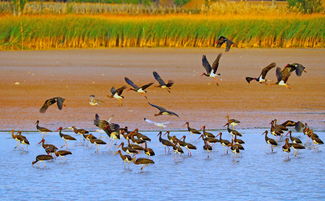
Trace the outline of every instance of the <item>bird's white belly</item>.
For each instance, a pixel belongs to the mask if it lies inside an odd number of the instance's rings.
[[[162,85],[161,88],[167,88],[167,86],[166,85]]]
[[[121,95],[120,97],[117,93],[112,96],[117,99],[122,99]]]
[[[260,83],[267,81],[261,77],[263,76],[260,76],[258,80],[260,82],[262,82]]]
[[[216,76],[217,75],[212,72],[211,71],[209,77],[215,78]]]
[[[142,89],[141,88],[136,91],[139,93],[147,93]]]
[[[278,84],[278,85],[283,86],[287,85],[286,84],[286,83],[283,82],[285,81],[281,80]]]

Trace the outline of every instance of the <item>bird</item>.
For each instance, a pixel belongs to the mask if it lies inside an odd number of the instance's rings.
[[[126,77],[124,78],[126,82],[126,83],[130,85],[132,88],[129,89],[132,90],[141,94],[143,94],[148,93],[144,90],[146,89],[152,85],[154,83],[149,83],[144,85],[140,87],[139,87],[130,80],[130,79]]]
[[[189,122],[186,122],[185,125],[187,126],[187,130],[192,134],[197,134],[201,135],[201,132],[194,128],[192,128],[189,126]]]
[[[185,142],[186,136],[185,135],[180,139],[184,139],[183,140],[182,142],[186,144],[185,145],[184,147],[188,150],[188,155],[191,156],[192,156],[192,154],[190,150],[196,150],[197,149],[195,145]]]
[[[43,133],[43,134],[48,132],[52,132],[52,131],[44,127],[39,126],[39,120],[37,120],[35,124],[36,124],[36,128],[39,132]]]
[[[289,159],[289,154],[291,150],[290,149],[289,138],[287,138],[285,139],[285,143],[282,147],[282,149],[283,151],[288,153],[288,161]]]
[[[206,132],[206,126],[205,125],[201,127],[203,128],[199,129],[202,130],[202,134],[206,136],[207,137],[215,138],[215,135],[209,132]]]
[[[241,121],[234,119],[230,119],[229,115],[227,115],[226,117],[227,119],[227,123],[223,126],[228,126],[226,125],[231,126],[232,126],[233,130],[235,126],[241,123],[239,122]]]
[[[271,145],[271,151],[273,154],[273,147],[276,147],[278,144],[274,139],[267,137],[268,131],[267,129],[262,135],[265,134],[265,139],[266,143]]]
[[[125,167],[125,163],[129,163],[128,164],[131,162],[132,162],[132,157],[129,155],[123,155],[121,151],[122,150],[118,150],[115,154],[119,154],[120,158],[123,160],[124,164],[124,169]]]
[[[153,107],[157,108],[159,111],[159,113],[153,115],[155,116],[164,115],[168,115],[175,116],[179,117],[179,115],[174,112],[168,110],[160,106],[152,104],[149,102],[147,103]]]
[[[42,140],[37,144],[42,144],[42,146],[46,151],[47,149],[50,150],[51,153],[59,149],[54,145],[50,144],[45,144],[45,140],[43,137]]]
[[[287,136],[289,134],[290,139],[293,143],[302,144],[302,142],[299,138],[293,137],[292,136],[292,131],[287,131],[289,132],[285,135]]]
[[[154,71],[153,74],[154,78],[158,81],[159,85],[155,87],[159,87],[163,89],[167,89],[167,90],[170,94],[170,90],[171,88],[174,84],[175,83],[171,80],[168,80],[167,84],[163,79],[162,79],[158,73]]]
[[[118,146],[118,148],[121,147],[121,149],[125,152],[129,154],[136,155],[134,154],[138,154],[138,151],[129,146],[124,147],[124,142],[120,142],[122,143]]]
[[[150,159],[146,158],[140,158],[136,159],[135,156],[132,160],[132,162],[136,165],[142,165],[141,170],[141,171],[147,166],[151,164],[154,164],[154,161]]]
[[[115,123],[111,123],[109,119],[109,121],[103,120],[100,119],[98,114],[97,113],[95,114],[94,125],[101,129],[112,139],[120,139],[119,130],[120,132],[120,125]]]
[[[208,152],[207,158],[209,158],[209,154],[212,150],[212,146],[210,145],[209,144],[206,140],[204,140],[204,144],[203,149],[204,150]]]
[[[95,95],[90,95],[89,98],[89,105],[94,106],[96,106],[100,104],[105,103],[103,101],[95,98]]]
[[[144,153],[149,156],[155,156],[155,152],[150,148],[147,147],[147,142],[145,142],[145,144]]]
[[[298,149],[305,149],[305,146],[301,145],[303,144],[293,143],[289,143],[289,144],[294,150],[294,156],[296,157],[298,154]]]
[[[156,122],[146,118],[144,118],[144,122],[145,121],[148,123],[153,124],[158,127],[162,128],[166,128],[167,126],[170,122]]]
[[[55,156],[59,157],[63,157],[67,155],[71,155],[72,153],[70,151],[64,150],[61,150],[53,152],[55,153]]]
[[[81,134],[79,135],[87,134],[90,132],[84,129],[78,128],[77,128],[74,126],[71,127],[71,128],[75,134]]]
[[[305,127],[305,123],[304,125],[301,121],[294,122],[296,121],[288,120],[286,121],[279,125],[281,125],[285,127],[295,127],[295,130],[298,132],[302,132]]]
[[[230,142],[227,140],[222,139],[222,132],[221,132],[216,136],[219,136],[219,141],[221,145],[225,147],[229,147]],[[228,149],[226,149],[226,154],[228,154]]]
[[[14,130],[11,131],[12,135],[12,138],[16,140],[16,141],[20,143],[15,146],[16,149],[19,145],[20,144],[25,144],[26,146],[26,150],[27,148],[27,146],[30,144],[27,138],[21,134],[23,132],[19,131],[18,130],[17,135],[14,134]]]
[[[33,165],[38,162],[49,161],[49,160],[53,160],[53,156],[49,155],[38,155],[37,157],[36,155],[36,160],[32,162],[32,166]]]
[[[63,106],[64,106],[63,103],[65,100],[64,98],[60,97],[52,97],[54,98],[47,99],[42,106],[39,111],[41,112],[39,113],[45,113],[47,111],[48,107],[52,105],[53,104],[57,103],[57,106],[59,110],[62,110]]]
[[[236,130],[232,129],[229,128],[229,123],[225,124],[227,125],[227,129],[228,133],[229,133],[234,136],[240,136],[241,138],[242,134]]]
[[[160,141],[163,145],[164,147],[165,145],[165,155],[166,153],[166,147],[172,147],[175,145],[173,143],[168,140],[164,139],[160,136],[162,136],[162,131],[160,131],[157,136],[159,136],[159,143]]]
[[[284,86],[287,88],[291,88],[287,83],[289,76],[290,78],[291,72],[295,71],[297,76],[301,76],[302,74],[302,72],[308,72],[304,69],[306,68],[302,65],[297,63],[292,63],[294,64],[287,64],[281,71],[281,68],[279,67],[276,68],[276,73],[277,81],[275,84],[280,86]]]
[[[98,152],[99,151],[99,147],[97,146],[106,144],[106,142],[102,141],[104,140],[91,138],[89,140],[91,143],[96,145],[96,151],[94,152]]]
[[[125,88],[126,90],[126,86],[123,86],[121,87],[117,89],[116,90],[113,86],[111,89],[111,96],[108,96],[108,97],[117,99],[119,101],[119,105],[122,106],[122,100],[124,99],[124,95],[123,97],[122,94],[124,90]]]
[[[217,80],[217,84],[218,86],[218,81],[217,76],[221,76],[221,74],[217,72],[219,65],[219,61],[222,55],[222,53],[220,53],[216,58],[212,65],[213,66],[211,66],[206,57],[206,55],[203,55],[202,58],[202,64],[206,71],[206,73],[202,73],[201,76],[205,75],[204,76],[213,78]]]
[[[62,129],[64,128],[60,127],[56,130],[60,132],[59,133],[60,137],[64,140],[66,147],[67,145],[67,140],[70,141],[74,141],[77,139],[69,135],[65,134],[62,133]]]
[[[226,47],[225,52],[227,52],[231,49],[230,48],[234,43],[234,42],[230,40],[223,36],[220,36],[218,39],[217,43],[217,47],[222,47],[220,46],[224,43],[226,43]]]
[[[253,80],[254,80],[260,83],[260,84],[267,83],[267,81],[269,80],[265,79],[267,74],[272,68],[276,67],[276,63],[272,62],[274,63],[272,63],[267,66],[263,68],[261,74],[256,78],[251,77],[247,77],[245,78],[248,83],[249,83]]]

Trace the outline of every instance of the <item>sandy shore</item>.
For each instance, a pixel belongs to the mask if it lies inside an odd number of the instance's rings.
[[[325,129],[325,71],[324,67],[325,59],[325,49],[234,49],[221,57],[219,71],[222,75],[222,83],[218,86],[208,78],[199,76],[204,70],[201,64],[201,55],[206,54],[211,63],[221,49],[129,49],[79,50],[30,51],[16,51],[0,52],[0,105],[1,109],[0,122],[0,129],[16,129],[35,130],[35,120],[40,119],[40,125],[56,130],[59,126],[74,126],[86,128],[96,128],[92,125],[95,112],[105,119],[114,114],[113,121],[130,128],[151,129],[155,127],[142,121],[144,117],[157,121],[171,121],[170,128],[185,128],[183,124],[188,120],[196,129],[205,124],[208,128],[222,128],[227,114],[234,118],[241,120],[240,128],[259,127],[268,127],[271,119],[276,118],[281,122],[289,119],[307,122],[314,128]],[[117,102],[107,97],[110,87],[126,85],[123,77],[127,76],[139,85],[154,81],[152,74],[153,70],[159,72],[163,79],[176,81],[171,94],[166,91],[158,88],[152,87],[148,89],[148,98],[152,103],[163,106],[179,114],[180,118],[168,116],[153,117],[157,110],[149,106],[145,98],[130,90],[124,93],[125,99],[123,107],[119,107]],[[244,76],[258,76],[262,67],[272,62],[276,62],[278,66],[282,68],[285,64],[296,62],[304,64],[309,72],[300,77],[291,75],[288,82],[292,89],[276,86],[266,86],[255,83],[247,84]],[[39,109],[45,100],[55,96],[61,96],[66,98],[66,107],[61,111],[52,106],[45,114],[39,113]],[[89,106],[87,97],[92,94],[103,100],[104,104],[97,106]],[[275,70],[271,70],[268,78],[275,82]]]

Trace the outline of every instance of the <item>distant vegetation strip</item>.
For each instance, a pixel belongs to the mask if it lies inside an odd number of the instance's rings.
[[[202,15],[194,16],[137,17],[139,18],[115,16],[77,16],[71,15],[61,16],[23,16],[19,17],[7,16],[0,17],[0,50],[35,49],[76,48],[130,47],[214,47],[217,39],[220,35],[224,35],[231,39],[237,44],[233,46],[243,48],[247,47],[286,48],[299,47],[324,48],[325,26],[325,17],[319,16],[320,17],[275,18],[265,18],[247,19],[241,18],[230,19],[219,17],[207,17]]]

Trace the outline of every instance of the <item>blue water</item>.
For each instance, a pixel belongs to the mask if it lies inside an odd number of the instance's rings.
[[[60,158],[46,164],[46,168],[42,162],[41,168],[33,167],[31,163],[37,154],[44,154],[43,148],[38,143],[42,136],[38,133],[23,133],[29,140],[31,144],[26,152],[13,149],[16,143],[11,137],[9,133],[0,133],[0,159],[1,163],[0,178],[0,197],[2,201],[7,200],[235,200],[325,200],[325,146],[319,146],[319,152],[312,149],[301,150],[296,158],[290,153],[291,160],[287,161],[287,154],[282,152],[281,147],[275,148],[276,153],[270,155],[270,148],[265,142],[261,133],[265,130],[253,129],[251,130],[242,130],[245,149],[237,159],[232,153],[225,156],[223,147],[218,144],[214,145],[214,150],[208,157],[202,148],[203,144],[200,140],[196,142],[197,136],[189,136],[187,132],[180,133],[172,132],[173,135],[181,136],[185,134],[190,137],[186,140],[197,144],[198,150],[192,152],[193,156],[188,158],[187,154],[175,157],[173,153],[165,155],[163,146],[158,142],[157,133],[144,132],[153,140],[147,145],[155,150],[156,156],[152,157],[156,164],[146,167],[142,173],[139,166],[131,165],[129,170],[123,168],[123,163],[119,156],[113,154],[117,150],[114,145],[110,148],[106,146],[101,147],[98,154],[94,146],[80,146],[83,137],[67,132],[77,138],[78,142],[69,143],[69,149],[73,154],[64,159]],[[58,146],[64,145],[63,141],[56,132],[46,135],[46,142]],[[305,143],[307,138],[302,134],[294,133],[295,136],[300,136]],[[224,132],[224,138],[230,139],[230,135]],[[321,132],[316,132],[321,137],[325,135]]]

